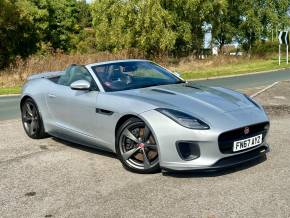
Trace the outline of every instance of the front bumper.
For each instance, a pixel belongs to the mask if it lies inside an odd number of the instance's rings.
[[[252,161],[259,160],[266,157],[266,155],[270,150],[270,149],[269,145],[264,145],[258,147],[251,151],[233,156],[224,158],[221,159],[214,164],[210,166],[204,167],[198,167],[196,166],[192,168],[188,167],[182,168],[184,167],[170,166],[170,168],[164,167],[161,168],[168,171],[195,171],[193,172],[200,171],[215,171],[222,170],[230,168],[244,164]]]
[[[215,170],[235,166],[261,157],[269,151],[269,145],[266,144],[266,136],[264,142],[260,145],[241,152],[228,154],[221,152],[218,143],[219,135],[228,131],[246,126],[249,126],[258,123],[268,122],[267,116],[263,113],[251,114],[250,119],[247,119],[249,111],[235,112],[233,118],[225,117],[226,118],[224,122],[220,122],[219,126],[211,125],[211,129],[207,130],[194,130],[183,127],[173,121],[165,116],[154,110],[142,113],[141,115],[144,121],[150,126],[158,145],[158,150],[160,166],[163,169],[177,171],[211,170]],[[176,141],[186,141],[198,144],[200,151],[200,155],[198,158],[188,161],[181,158],[176,148]]]

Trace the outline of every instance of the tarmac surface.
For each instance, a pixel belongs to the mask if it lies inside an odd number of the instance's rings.
[[[271,111],[273,101],[266,96],[280,96],[280,100],[289,98],[290,93],[273,93],[269,90],[256,97],[267,108],[271,121],[271,127],[268,141],[271,146],[271,151],[268,155],[266,160],[259,160],[230,170],[213,173],[160,173],[149,175],[142,175],[131,173],[125,170],[113,154],[87,148],[52,138],[40,140],[32,140],[25,135],[19,119],[0,121],[0,217],[7,217],[205,217],[209,218],[222,217],[290,217],[290,136],[290,114],[286,111],[275,112]]]

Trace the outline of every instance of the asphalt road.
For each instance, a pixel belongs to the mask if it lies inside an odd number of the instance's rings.
[[[286,217],[290,217],[290,158],[290,140],[289,136],[290,122],[290,111],[283,107],[278,114],[276,108],[290,101],[289,83],[283,83],[258,96],[257,100],[265,106],[274,106],[273,110],[269,113],[271,121],[270,134],[267,141],[271,146],[271,151],[267,156],[267,160],[263,159],[229,170],[216,173],[184,173],[176,174],[170,173],[146,175],[134,174],[125,170],[115,155],[81,146],[52,138],[48,138],[40,140],[32,140],[25,135],[20,120],[12,120],[0,121],[0,217],[6,218],[23,217],[164,217],[203,217],[207,218],[232,217]]]
[[[280,70],[280,71],[252,74],[233,77],[204,80],[198,81],[199,82],[206,85],[217,86],[221,86],[230,88],[235,89],[245,89],[250,88],[261,87],[269,85],[277,81],[290,80],[290,70]]]
[[[27,217],[180,217],[203,217],[207,218],[230,217],[290,217],[290,163],[289,159],[290,147],[289,131],[290,127],[290,117],[272,118],[270,137],[268,141],[273,146],[266,161],[255,162],[248,165],[219,173],[171,174],[165,174],[141,175],[128,172],[121,165],[114,155],[107,153],[79,146],[51,138],[40,140],[31,140],[25,135],[20,120],[0,121],[0,213],[2,218]]]
[[[19,105],[20,97],[18,96],[7,96],[3,97],[0,97],[0,120],[6,120],[18,118],[20,117],[20,112]]]
[[[227,87],[232,89],[243,90],[250,88],[259,88],[273,83],[277,81],[290,80],[290,70],[283,70],[279,71],[258,74],[246,75],[234,77],[223,78],[204,80],[200,80],[196,83],[201,83],[206,85]],[[20,114],[19,109],[19,97],[15,96],[10,97],[0,97],[0,120],[8,120],[10,119],[19,118]]]

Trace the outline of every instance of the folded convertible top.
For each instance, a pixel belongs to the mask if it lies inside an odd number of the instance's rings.
[[[62,75],[65,72],[63,71],[52,71],[50,72],[44,72],[32,75],[27,78],[27,80],[30,80],[42,78],[50,78]]]

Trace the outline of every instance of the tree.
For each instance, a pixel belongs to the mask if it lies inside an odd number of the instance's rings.
[[[80,27],[84,28],[88,28],[92,27],[92,19],[91,8],[89,4],[85,2],[87,1],[85,0],[80,0],[76,2],[76,5],[78,12],[77,11],[78,17],[78,22]]]
[[[237,27],[237,35],[236,37],[245,50],[251,53],[251,49],[257,40],[268,39],[273,29],[273,27],[278,26],[278,29],[283,29],[289,25],[289,17],[287,13],[288,12],[289,4],[288,0],[238,0],[232,2],[232,7],[235,12],[236,18],[234,23]]]
[[[93,6],[93,24],[96,35],[96,45],[97,49],[103,51],[103,50],[116,51],[123,49],[134,48],[138,48],[149,55],[156,54],[160,54],[169,51],[173,48],[175,40],[175,35],[171,28],[172,22],[170,14],[160,6],[159,1],[151,0],[146,1],[138,0],[125,1],[121,0],[110,0],[106,1],[96,1]]]
[[[78,34],[80,31],[80,26],[78,22],[78,15],[77,0],[50,0],[46,3],[48,3],[48,8],[47,8],[49,16],[48,21],[48,26],[47,31],[44,38],[44,41],[49,42],[54,49],[60,49],[66,51],[70,50],[75,47],[72,42],[73,36],[74,34]]]
[[[237,28],[235,26],[235,21],[236,17],[235,15],[235,11],[233,11],[232,4],[227,1],[213,1],[213,9],[211,13],[209,15],[209,23],[210,23],[212,27],[211,31],[212,35],[212,42],[217,45],[218,45],[220,52],[223,53],[223,49],[224,45],[232,43],[236,32],[237,32]]]
[[[17,5],[14,0],[0,0],[0,6],[1,10],[0,11],[0,69],[6,66],[14,60],[16,56],[26,57],[33,53],[37,50],[37,43],[39,39],[36,29],[34,25],[29,18],[28,14],[21,14],[21,11]]]
[[[149,0],[145,1],[139,1],[137,17],[136,22],[133,27],[135,34],[135,38],[137,47],[143,50],[146,54],[153,55],[157,54],[162,55],[169,52],[173,50],[175,43],[176,37],[176,33],[172,30],[173,22],[172,17],[169,12],[164,9],[161,5],[159,1],[153,0]]]
[[[210,19],[210,14],[213,12],[214,8],[213,4],[211,0],[179,0],[173,1],[161,0],[163,6],[170,14],[173,18],[173,23],[172,28],[176,35],[176,42],[174,46],[174,53],[178,55],[183,54],[187,54],[190,52],[194,52],[198,55],[203,47],[204,43],[205,26],[209,23]]]
[[[96,48],[101,51],[106,51],[104,50],[113,51],[117,51],[125,48],[129,48],[133,46],[134,30],[134,24],[136,20],[136,16],[135,5],[133,1],[113,0],[102,1],[98,0],[100,1],[95,1],[92,7],[93,26],[95,33],[96,44]]]
[[[73,50],[77,46],[75,45],[76,41],[77,35],[81,33],[84,29],[86,27],[90,26],[91,19],[89,6],[84,1],[70,0],[17,0],[16,4],[20,11],[22,16],[25,15],[34,25],[35,30],[38,35],[39,41],[43,43],[48,44],[54,49],[59,49],[65,51],[69,51]]]
[[[67,52],[79,51],[84,52],[89,52],[93,49],[100,51],[109,51],[113,52],[125,49],[136,48],[148,55],[157,55],[172,54],[178,56],[187,55],[193,53],[198,55],[202,51],[206,29],[210,26],[212,33],[213,43],[218,45],[221,50],[227,44],[237,41],[247,51],[251,53],[251,48],[259,42],[271,38],[277,30],[286,30],[289,26],[289,0],[176,0],[172,1],[164,0],[96,0],[90,5],[84,0],[0,0],[0,68],[6,66],[14,60],[16,56],[26,57],[46,47]]]

